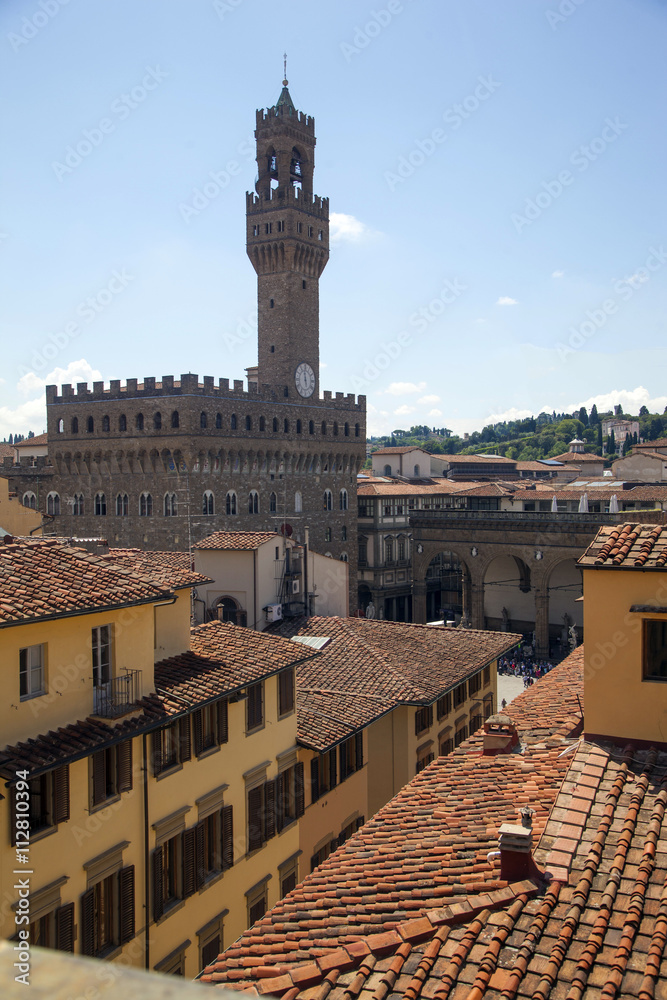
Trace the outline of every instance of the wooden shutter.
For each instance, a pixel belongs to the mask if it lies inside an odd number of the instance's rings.
[[[195,857],[196,885],[198,890],[203,885],[207,875],[207,867],[205,861],[205,822],[201,821],[195,825]]]
[[[227,699],[221,699],[217,704],[218,744],[228,743],[228,703]]]
[[[151,744],[152,742],[151,754],[153,774],[158,775],[162,769],[162,747],[161,730],[156,730],[151,733]]]
[[[357,818],[356,823],[356,828],[357,830],[361,828],[364,825],[365,821],[365,817],[361,816]]]
[[[230,805],[223,807],[221,811],[222,821],[222,865],[223,871],[232,867],[234,862],[233,823],[233,807]]]
[[[184,831],[182,835],[183,859],[183,893],[185,899],[196,892],[197,884],[196,851],[196,831],[194,827]]]
[[[153,891],[153,917],[156,922],[162,917],[164,910],[163,860],[163,847],[161,846],[154,849],[152,857]]]
[[[429,729],[432,726],[433,722],[433,705],[429,705],[427,711],[428,725]]]
[[[194,740],[194,748],[195,756],[200,756],[203,750],[203,729],[202,710],[196,710],[193,714]]]
[[[248,791],[248,853],[249,853],[261,847],[263,842],[262,833],[263,785],[261,785]]]
[[[279,774],[275,780],[276,784],[276,827],[278,832],[281,832],[285,824],[286,800],[288,784],[288,772],[285,771]]]
[[[311,803],[315,803],[320,796],[319,783],[319,761],[317,756],[312,758],[310,763],[311,781]]]
[[[347,764],[347,760],[346,743],[342,743],[339,748],[340,777],[342,783],[348,775]]]
[[[69,903],[57,908],[55,912],[56,938],[56,950],[74,953],[74,903]]]
[[[277,804],[276,800],[280,793],[277,779],[268,781],[264,785],[264,839],[269,840],[276,834],[277,818]]]
[[[298,762],[295,767],[295,814],[297,818],[303,816],[305,809],[304,780],[304,767],[303,762]]]
[[[355,734],[355,769],[358,770],[363,767],[363,731],[360,731]]]
[[[56,769],[53,776],[54,788],[54,820],[55,824],[69,820],[70,816],[69,785],[69,765],[65,765]]]
[[[421,732],[423,728],[422,723],[422,709],[416,709],[415,714],[415,735],[417,735]]]
[[[135,866],[131,865],[123,868],[119,872],[119,921],[120,943],[124,944],[135,936]]]
[[[311,857],[310,862],[311,872],[315,870],[319,863],[319,856],[320,855],[316,854],[312,856]]]
[[[96,953],[95,914],[94,887],[85,891],[81,896],[81,951],[83,955],[92,956]]]
[[[92,762],[93,804],[94,806],[99,804],[105,800],[106,796],[106,752],[103,750],[97,752],[92,755]]]
[[[132,790],[133,784],[132,753],[132,740],[128,739],[117,746],[117,763],[118,785],[118,792],[121,793]]]
[[[329,788],[332,789],[336,787],[337,781],[337,770],[336,766],[337,762],[336,757],[336,751],[335,749],[329,752]]]
[[[184,716],[179,721],[180,758],[180,762],[189,761],[191,758],[191,739],[190,716]]]

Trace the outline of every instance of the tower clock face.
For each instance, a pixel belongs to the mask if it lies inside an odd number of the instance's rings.
[[[313,370],[309,364],[302,362],[297,368],[295,374],[295,381],[297,390],[302,397],[307,397],[311,396],[315,388],[315,376]]]

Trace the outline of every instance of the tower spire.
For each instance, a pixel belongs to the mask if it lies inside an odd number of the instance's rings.
[[[284,53],[284,71],[283,86],[286,87],[288,86],[288,82],[286,74],[286,69],[287,53]]]

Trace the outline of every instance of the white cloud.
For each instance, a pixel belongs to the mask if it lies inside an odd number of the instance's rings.
[[[442,398],[437,395],[425,395],[417,400],[418,403],[424,405],[434,405],[440,402]]]
[[[552,272],[552,278],[559,278],[563,277],[565,272],[561,270],[556,270]]]
[[[518,300],[516,300],[508,296],[502,296],[497,300],[496,305],[509,306],[518,304]]]
[[[46,385],[76,384],[78,382],[87,382],[100,381],[104,378],[99,371],[93,368],[84,358],[69,363],[66,368],[57,367],[45,376],[41,378],[33,372],[29,372],[20,378],[17,384],[17,389],[24,395],[33,395],[44,390]]]
[[[406,416],[414,413],[416,408],[405,405],[402,405],[394,411],[394,416]]]
[[[483,421],[484,426],[492,424],[524,419],[534,415],[532,411],[523,409],[518,409],[513,407],[503,412],[490,414]]]
[[[424,392],[427,386],[426,382],[415,383],[413,382],[393,382],[383,391],[387,394],[397,396]]]
[[[441,410],[437,409],[431,409],[428,414],[429,417],[441,417],[443,416],[443,412]]]
[[[5,406],[0,407],[0,438],[5,438],[11,433],[22,433],[26,435],[31,430],[37,435],[43,433],[46,429],[46,408],[45,401],[42,397],[19,404],[15,409]]]
[[[651,412],[662,413],[667,405],[667,396],[659,396],[651,397],[649,391],[641,385],[636,388],[629,390],[625,389],[617,390],[591,397],[581,402],[567,405],[566,411],[573,412],[583,406],[589,411],[594,404],[600,412],[613,410],[614,406],[620,404],[625,413],[637,414],[643,404]]]
[[[350,242],[359,242],[374,235],[373,231],[358,219],[351,215],[333,212],[330,216],[330,238],[332,243],[345,241]]]

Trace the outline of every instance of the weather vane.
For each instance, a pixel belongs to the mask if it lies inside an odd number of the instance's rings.
[[[286,75],[286,67],[287,55],[288,54],[284,53],[284,73],[283,86],[287,86],[288,85],[288,81]]]

